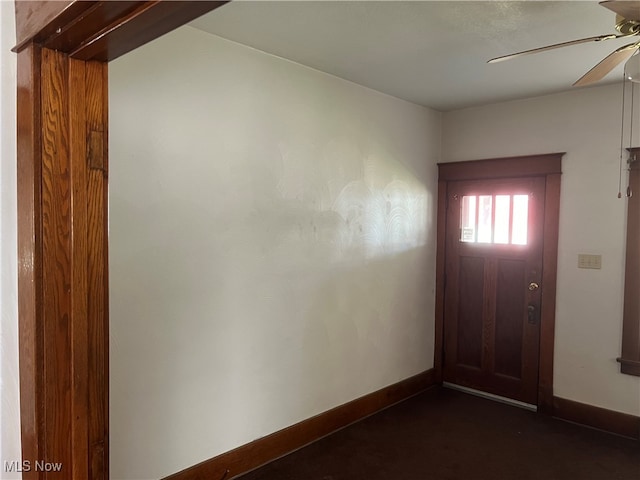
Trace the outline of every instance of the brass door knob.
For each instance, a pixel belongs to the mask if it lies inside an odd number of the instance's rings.
[[[528,287],[529,290],[532,291],[537,290],[539,288],[539,284],[535,282],[531,282]]]

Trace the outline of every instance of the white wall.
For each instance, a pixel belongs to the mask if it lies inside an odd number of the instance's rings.
[[[159,478],[433,367],[436,168],[440,146],[440,114],[199,31],[186,26],[110,64],[110,158],[111,478]]]
[[[1,121],[0,142],[0,305],[1,312],[0,331],[0,425],[0,478],[5,479],[21,478],[21,474],[4,472],[4,461],[17,461],[21,460],[20,433],[18,351],[17,296],[16,176],[16,58],[9,50],[15,45],[14,2],[0,1],[0,117]]]
[[[622,89],[620,85],[609,85],[535,98],[449,112],[443,115],[442,154],[444,161],[453,161],[557,152],[564,152],[561,200],[554,371],[554,395],[561,397],[636,415],[640,414],[640,378],[620,374],[615,358],[620,355],[622,318],[622,298],[626,207],[625,200],[617,199],[621,124],[620,114]],[[602,270],[577,269],[578,253],[602,254]]]

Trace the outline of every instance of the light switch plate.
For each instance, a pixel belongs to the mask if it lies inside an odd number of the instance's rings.
[[[587,269],[601,269],[601,255],[583,254],[578,254],[578,268]]]

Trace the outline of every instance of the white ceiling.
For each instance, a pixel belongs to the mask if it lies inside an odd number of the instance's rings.
[[[196,28],[314,68],[409,101],[444,111],[510,99],[529,97],[570,89],[572,83],[613,50],[631,41],[623,39],[578,45],[492,64],[485,63],[492,57],[589,36],[614,33],[615,14],[593,1],[527,1],[280,1],[234,1],[191,23]],[[623,67],[619,67],[600,83],[620,81]]]

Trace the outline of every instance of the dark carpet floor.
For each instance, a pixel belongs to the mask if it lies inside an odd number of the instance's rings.
[[[306,447],[238,478],[242,480],[617,480],[640,480],[640,442],[575,425],[531,412],[445,388],[436,387],[322,439]]]

